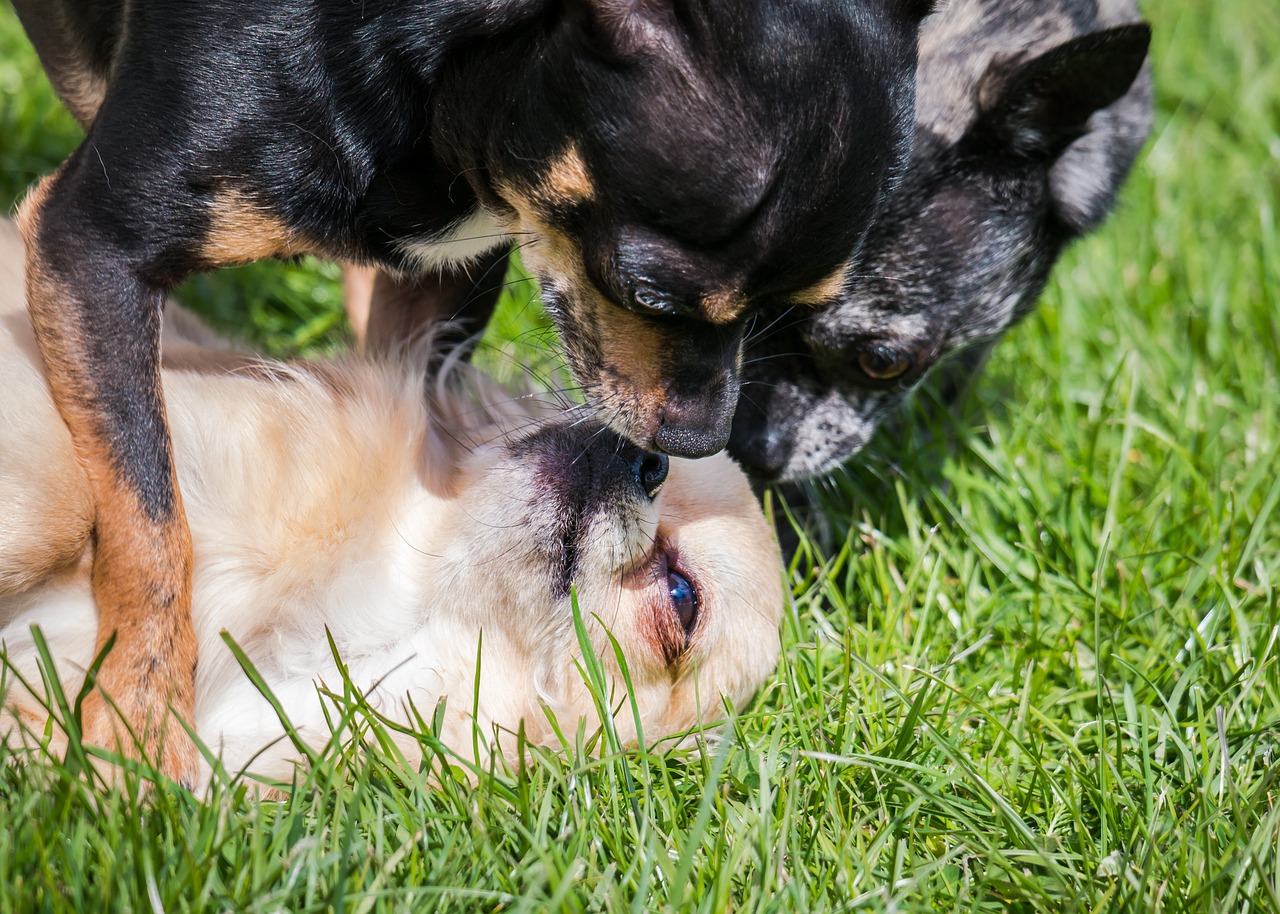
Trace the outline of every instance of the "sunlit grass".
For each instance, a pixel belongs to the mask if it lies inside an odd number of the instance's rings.
[[[482,776],[476,785],[406,770],[386,751],[335,752],[284,802],[257,801],[239,781],[203,803],[167,787],[144,809],[128,791],[92,795],[58,763],[8,767],[0,774],[0,910],[447,910],[1182,911],[1276,912],[1280,725],[1280,357],[1280,9],[1270,0],[1182,0],[1150,6],[1159,99],[1157,128],[1116,215],[1101,233],[1068,253],[1039,310],[999,348],[978,388],[951,414],[920,405],[903,432],[877,440],[852,472],[823,489],[827,546],[801,531],[779,670],[715,749],[700,753],[539,753],[523,771]],[[266,265],[193,283],[185,297],[217,322],[286,354],[343,345],[339,290],[331,267]],[[75,143],[75,128],[48,94],[7,9],[0,10],[0,200],[6,204]],[[515,285],[489,337],[495,347],[542,337],[531,289]]]

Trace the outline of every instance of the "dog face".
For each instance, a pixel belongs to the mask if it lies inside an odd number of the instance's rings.
[[[921,122],[909,171],[870,234],[861,260],[834,304],[811,311],[795,309],[761,318],[761,330],[749,346],[742,403],[735,420],[730,450],[753,475],[765,480],[804,478],[830,471],[863,446],[881,421],[938,362],[954,353],[982,352],[1033,306],[1065,244],[1101,220],[1142,143],[1149,125],[1149,87],[1144,78],[1134,85],[1147,51],[1149,32],[1145,25],[1128,25],[1083,35],[1034,55],[991,56],[970,96],[977,103],[961,130],[931,108],[937,130]],[[948,12],[972,23],[959,3]]]
[[[582,653],[572,613],[575,594],[592,650],[605,669],[619,737],[632,744],[642,737],[624,695],[633,697],[645,739],[651,741],[720,719],[724,697],[741,705],[777,663],[782,602],[782,562],[772,533],[744,476],[725,454],[694,462],[643,452],[580,411],[494,392],[476,375],[439,381],[424,404],[421,374],[388,364],[316,362],[294,367],[222,353],[168,335],[166,383],[175,450],[195,543],[194,618],[200,646],[195,727],[229,766],[287,779],[297,759],[273,712],[221,641],[228,632],[249,657],[304,738],[323,746],[330,732],[316,683],[335,684],[344,672],[380,711],[405,728],[443,703],[441,741],[468,757],[477,731],[511,757],[517,730],[533,745],[560,745],[560,734],[598,727],[598,712],[577,665]],[[0,370],[24,401],[0,439],[0,502],[13,507],[0,524],[20,548],[0,550],[0,630],[8,662],[40,682],[31,624],[44,628],[67,688],[76,689],[93,655],[97,616],[90,588],[91,542],[86,479],[45,388],[26,322],[0,320]],[[0,740],[16,720],[41,733],[44,707],[22,688],[3,696],[17,718],[0,719]],[[342,672],[333,661],[330,638],[344,661]],[[405,737],[405,752],[421,753],[421,745]]]
[[[739,359],[744,330],[751,315],[769,303],[817,303],[841,280],[910,144],[916,28],[924,10],[924,0],[877,0],[857,5],[767,0],[721,3],[574,0],[553,23],[513,98],[494,101],[498,116],[484,139],[465,132],[475,119],[474,90],[442,91],[442,106],[466,103],[470,118],[445,107],[437,118],[440,155],[471,181],[479,198],[524,244],[521,255],[540,281],[575,375],[607,424],[632,442],[673,455],[699,458],[725,447],[739,391]],[[459,150],[485,149],[483,161]]]
[[[537,735],[542,715],[529,705],[538,698],[550,705],[565,726],[595,713],[571,658],[581,655],[572,624],[571,587],[595,649],[619,694],[626,688],[610,637],[625,656],[632,691],[647,734],[676,733],[720,716],[722,695],[741,705],[776,665],[782,605],[780,558],[776,542],[742,473],[724,455],[701,461],[674,459],[641,451],[598,423],[579,417],[555,421],[487,452],[483,448],[468,458],[454,505],[464,516],[438,524],[452,532],[445,551],[456,559],[458,592],[483,594],[483,605],[503,608],[483,623],[485,645],[519,644],[528,656],[539,658],[529,677],[538,683],[538,695],[524,694],[522,706],[482,677],[480,718],[513,732],[517,705],[528,734]],[[624,739],[635,739],[634,725],[626,712],[616,722]]]

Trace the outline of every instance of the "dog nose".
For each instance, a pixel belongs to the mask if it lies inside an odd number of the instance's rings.
[[[740,406],[734,420],[729,447],[730,455],[740,463],[746,472],[757,480],[767,482],[779,479],[790,460],[793,449],[793,442],[788,434],[775,423],[771,423],[768,416],[762,412],[749,406]]]
[[[655,448],[672,456],[695,459],[710,456],[723,450],[729,441],[737,397],[737,383],[706,394],[700,391],[688,396],[679,391],[671,390],[663,410],[662,420],[653,440]]]
[[[632,462],[631,469],[633,478],[651,501],[655,499],[668,474],[669,468],[669,458],[664,454],[641,451]]]
[[[654,445],[669,455],[688,458],[700,458],[713,455],[723,450],[728,441],[728,435],[716,430],[709,430],[665,423],[659,429],[654,439]]]

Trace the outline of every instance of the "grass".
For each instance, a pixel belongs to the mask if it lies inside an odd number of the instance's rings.
[[[981,384],[961,411],[943,419],[925,408],[897,439],[879,439],[855,468],[822,492],[838,547],[821,550],[805,536],[791,567],[792,591],[779,670],[718,746],[703,753],[631,752],[591,759],[579,746],[541,754],[522,772],[481,776],[474,786],[441,774],[435,786],[382,750],[331,752],[283,802],[257,801],[231,782],[205,803],[163,785],[145,808],[128,788],[95,795],[59,763],[0,768],[0,910],[339,910],[1280,912],[1280,603],[1280,9],[1270,0],[1173,0],[1150,5],[1160,99],[1156,131],[1115,219],[1063,261],[1041,309],[999,348]],[[337,290],[328,268],[263,266],[202,281],[185,294],[216,321],[249,325],[256,340],[284,352],[343,345]],[[8,9],[0,10],[0,202],[6,204],[75,142],[76,130],[47,94]],[[511,341],[539,325],[526,291],[506,302],[493,341]]]

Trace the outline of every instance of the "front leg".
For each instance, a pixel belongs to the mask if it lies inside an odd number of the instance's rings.
[[[84,708],[82,724],[86,741],[134,755],[140,747],[167,775],[192,786],[199,772],[196,748],[169,710],[193,724],[195,707],[196,642],[192,618],[192,544],[178,487],[160,384],[159,353],[162,289],[138,270],[139,258],[102,219],[106,188],[85,163],[84,147],[53,177],[42,182],[27,198],[18,219],[27,248],[27,304],[53,397],[69,429],[78,458],[87,473],[95,503],[93,589],[99,613],[98,650],[114,635],[116,639]]]

